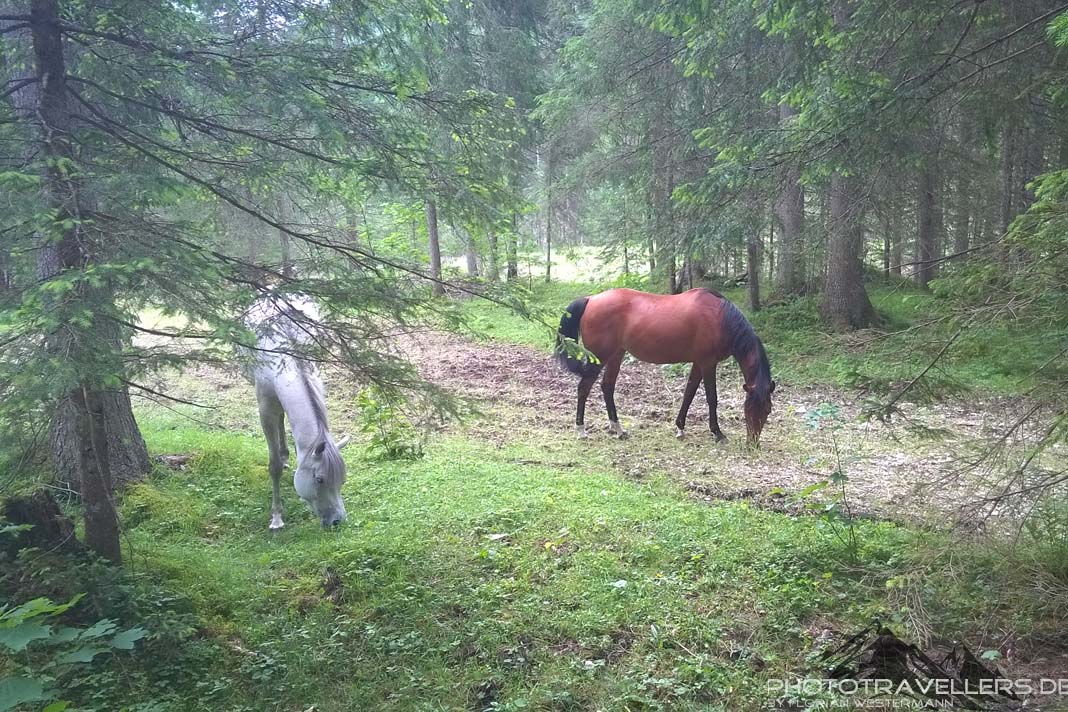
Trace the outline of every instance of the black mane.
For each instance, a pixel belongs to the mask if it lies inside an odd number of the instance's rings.
[[[740,363],[756,350],[757,355],[753,386],[760,392],[758,396],[762,399],[770,395],[766,390],[770,390],[771,377],[770,364],[764,347],[751,325],[744,315],[732,302],[716,292],[711,292],[725,301],[723,314],[724,326],[731,339],[731,353]]]

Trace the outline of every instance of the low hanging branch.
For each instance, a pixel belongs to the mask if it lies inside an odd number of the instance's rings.
[[[925,376],[940,360],[966,329],[966,326],[962,326],[946,343],[924,369],[890,399],[883,407],[884,412],[887,412]]]

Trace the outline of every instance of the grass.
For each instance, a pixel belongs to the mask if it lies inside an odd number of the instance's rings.
[[[337,531],[323,531],[286,486],[286,528],[275,535],[267,531],[269,501],[264,447],[257,436],[201,429],[157,412],[142,420],[152,451],[195,454],[186,470],[163,470],[127,491],[122,502],[130,564],[143,582],[178,595],[197,620],[191,631],[169,643],[170,665],[186,666],[181,675],[159,669],[152,654],[141,657],[147,674],[100,680],[71,690],[81,709],[156,702],[173,709],[382,710],[756,709],[767,703],[766,680],[806,672],[826,630],[849,631],[877,616],[906,630],[915,605],[939,622],[941,634],[967,633],[981,641],[987,618],[1028,625],[1039,607],[1029,606],[1001,587],[1012,578],[1006,564],[960,546],[949,555],[936,553],[937,538],[887,523],[857,522],[860,548],[851,560],[824,519],[773,514],[740,504],[707,505],[693,500],[664,476],[631,482],[606,469],[529,464],[542,449],[537,442],[497,447],[454,436],[434,441],[425,458],[384,462],[347,449],[350,476],[344,491],[351,518]],[[917,567],[936,572],[940,566],[961,569],[957,575],[913,581]]]

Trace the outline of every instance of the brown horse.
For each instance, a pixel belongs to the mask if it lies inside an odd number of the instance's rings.
[[[612,432],[621,438],[627,435],[619,425],[614,399],[614,389],[623,357],[628,352],[641,361],[661,364],[690,362],[692,366],[676,421],[676,437],[683,438],[687,412],[703,378],[709,410],[709,428],[719,443],[727,439],[719,429],[717,413],[716,368],[720,362],[734,355],[744,375],[746,396],[744,409],[749,441],[755,445],[771,410],[771,396],[775,389],[764,347],[747,320],[734,304],[718,293],[704,289],[693,289],[679,295],[658,295],[627,289],[613,289],[596,295],[577,299],[570,304],[560,322],[556,351],[558,357],[568,370],[579,376],[576,428],[579,437],[586,437],[584,422],[586,400],[603,367],[602,389]],[[582,346],[596,357],[596,362],[575,348],[581,334]]]

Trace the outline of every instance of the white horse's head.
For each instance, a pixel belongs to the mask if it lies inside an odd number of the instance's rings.
[[[346,512],[341,495],[341,489],[346,477],[346,467],[339,451],[350,441],[347,435],[335,444],[327,434],[323,439],[309,451],[302,454],[294,473],[294,486],[299,496],[319,518],[324,528],[336,525],[345,519]]]

